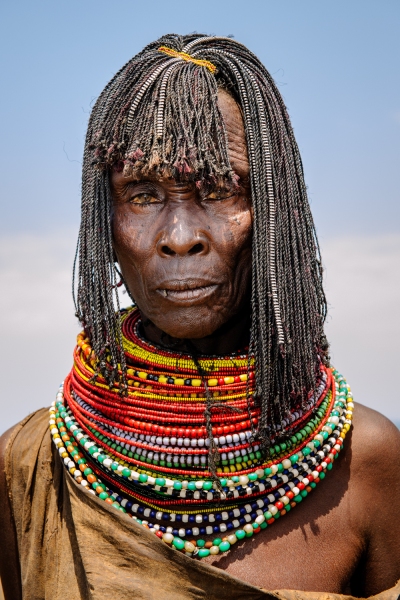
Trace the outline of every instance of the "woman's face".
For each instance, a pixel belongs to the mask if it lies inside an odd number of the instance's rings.
[[[192,184],[181,184],[171,179],[143,180],[139,181],[125,177],[119,172],[112,172],[113,212],[112,216],[114,248],[124,279],[144,318],[148,318],[162,331],[175,338],[198,339],[211,335],[232,317],[248,307],[251,272],[252,213],[247,182],[249,170],[243,123],[240,111],[234,100],[225,91],[220,91],[218,100],[227,131],[230,162],[242,185],[234,192],[224,189],[216,190],[208,196],[201,195]]]

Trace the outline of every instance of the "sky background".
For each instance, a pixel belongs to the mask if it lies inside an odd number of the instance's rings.
[[[79,219],[81,158],[86,125],[93,101],[118,69],[149,42],[168,32],[232,35],[256,53],[274,77],[288,107],[303,160],[310,200],[322,248],[329,305],[327,329],[334,364],[347,378],[358,401],[379,410],[400,425],[400,395],[397,381],[400,298],[400,167],[400,3],[396,0],[270,0],[178,2],[120,0],[116,3],[102,0],[24,1],[2,2],[0,17],[1,96],[0,190],[1,206],[0,235],[0,363],[2,390],[0,400],[0,433],[34,409],[51,404],[59,383],[69,370],[77,328],[70,293],[72,263]]]

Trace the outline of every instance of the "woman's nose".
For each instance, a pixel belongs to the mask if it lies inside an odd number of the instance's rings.
[[[197,223],[196,215],[190,213],[193,211],[179,210],[171,214],[169,214],[162,233],[157,244],[157,251],[159,255],[163,257],[172,256],[181,256],[207,254],[210,248],[210,241],[205,232],[202,232],[201,223]]]

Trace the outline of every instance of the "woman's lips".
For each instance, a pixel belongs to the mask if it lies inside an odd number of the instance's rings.
[[[196,301],[197,300],[203,300],[212,294],[217,288],[217,284],[211,283],[204,284],[201,282],[193,282],[170,282],[164,286],[160,286],[156,291],[165,299],[175,302],[183,303]]]

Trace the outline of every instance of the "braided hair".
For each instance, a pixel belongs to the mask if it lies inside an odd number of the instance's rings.
[[[169,34],[148,45],[119,71],[107,85],[99,97],[90,116],[84,152],[82,187],[82,214],[74,271],[74,296],[76,312],[90,340],[98,361],[98,369],[111,385],[116,381],[123,384],[126,365],[122,344],[118,297],[116,287],[120,275],[114,259],[111,218],[110,167],[123,170],[126,175],[169,175],[180,181],[192,181],[198,188],[220,184],[238,185],[238,179],[229,162],[226,130],[218,105],[218,88],[224,86],[242,109],[250,169],[249,177],[253,212],[251,319],[249,356],[255,360],[256,394],[262,407],[257,433],[265,449],[272,433],[278,434],[288,422],[289,413],[304,403],[309,392],[316,389],[322,361],[328,364],[327,344],[323,328],[327,307],[322,285],[322,270],[319,246],[308,202],[301,159],[284,102],[271,76],[257,58],[243,45],[233,39],[195,34],[184,36]],[[190,54],[191,60],[182,60],[177,52]],[[216,70],[208,68],[201,61],[208,61]],[[165,46],[171,53],[159,50]]]

